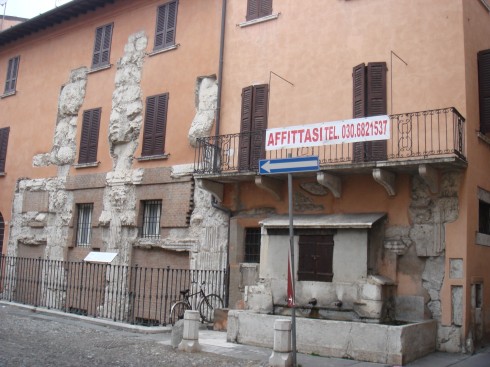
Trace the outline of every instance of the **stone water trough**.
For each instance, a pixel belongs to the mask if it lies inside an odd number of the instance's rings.
[[[388,325],[355,321],[343,321],[315,319],[296,317],[296,342],[298,352],[302,353],[380,363],[402,365],[435,351],[436,343],[437,321],[429,320],[401,325]],[[227,341],[248,345],[252,345],[272,348],[274,340],[274,320],[286,317],[241,310],[230,310],[228,314]]]

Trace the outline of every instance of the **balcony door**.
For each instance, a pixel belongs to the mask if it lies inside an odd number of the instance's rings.
[[[241,118],[238,166],[239,171],[249,171],[258,169],[258,161],[265,157],[265,147],[264,140],[267,127],[268,91],[268,84],[245,87],[242,91],[242,95]]]

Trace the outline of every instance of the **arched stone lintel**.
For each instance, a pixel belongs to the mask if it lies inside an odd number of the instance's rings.
[[[325,172],[318,172],[317,175],[317,182],[321,185],[325,187],[330,190],[335,198],[341,198],[342,186],[340,177],[332,175]]]
[[[396,195],[395,184],[395,174],[391,172],[378,168],[374,168],[372,174],[375,181],[385,188],[389,196],[394,196]]]

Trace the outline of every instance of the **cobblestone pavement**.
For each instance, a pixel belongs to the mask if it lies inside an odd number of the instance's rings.
[[[186,353],[175,350],[161,342],[170,338],[170,333],[147,335],[118,330],[77,320],[58,317],[37,313],[31,310],[5,305],[0,305],[0,367],[61,366],[151,366],[188,367],[192,366],[235,367],[262,367],[267,365],[261,362],[230,358],[225,356],[207,353]]]

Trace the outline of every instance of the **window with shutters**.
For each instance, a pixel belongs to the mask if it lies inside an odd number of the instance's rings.
[[[162,205],[162,200],[146,200],[142,202],[143,215],[142,218],[142,225],[140,233],[140,237],[145,238],[160,238],[160,221]]]
[[[8,143],[10,127],[5,127],[7,128],[1,128],[0,131],[0,174],[4,174],[5,172],[6,159]]]
[[[167,48],[175,45],[176,24],[177,16],[178,1],[176,0],[167,3],[158,7],[157,14],[155,37],[154,46],[154,50],[159,50]]]
[[[18,76],[18,73],[20,61],[20,56],[17,56],[10,59],[9,59],[7,67],[7,72],[5,85],[4,94],[10,94],[15,93],[16,89],[16,84]]]
[[[370,116],[383,115],[387,115],[387,99],[386,76],[387,67],[385,62],[371,62],[367,66],[363,63],[353,68],[353,117],[357,118]],[[386,140],[378,140],[380,141],[359,142],[353,144],[353,160],[356,162],[387,160],[387,144]]]
[[[331,282],[333,278],[333,251],[334,245],[333,234],[331,235],[299,235],[299,242],[298,279],[300,281],[316,281]]]
[[[76,246],[90,246],[91,240],[91,223],[93,208],[93,203],[86,203],[84,204],[77,204],[77,227]]]
[[[246,20],[248,21],[268,16],[272,14],[272,0],[247,0],[247,9]]]
[[[84,111],[83,116],[81,136],[80,142],[79,157],[78,163],[81,164],[93,163],[97,161],[97,154],[101,109],[97,108],[98,109],[93,109]]]
[[[142,149],[141,156],[154,156],[163,155],[165,151],[165,141],[167,117],[168,101],[169,97],[168,93],[147,97],[146,104],[146,111],[145,116]]]
[[[268,84],[245,87],[242,92],[241,120],[238,163],[240,171],[246,171],[258,169],[258,163],[260,159],[264,158],[265,152],[265,130],[267,129],[268,91]]]
[[[92,61],[92,69],[102,68],[102,67],[110,65],[110,53],[112,36],[113,28],[113,24],[107,24],[96,29],[94,47]]]
[[[480,124],[480,129],[481,133],[486,134],[490,133],[490,49],[488,50],[480,51],[478,54],[478,69],[479,91]]]

